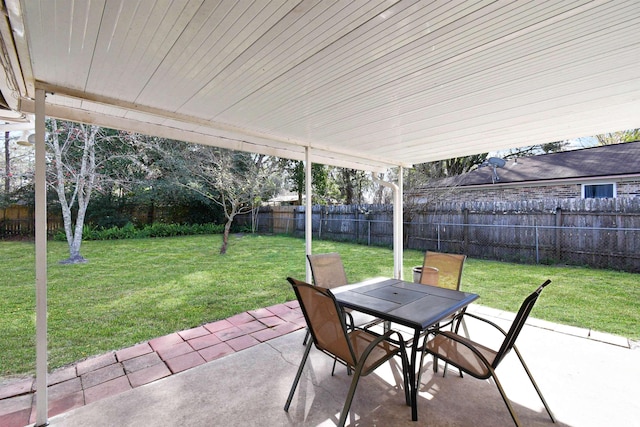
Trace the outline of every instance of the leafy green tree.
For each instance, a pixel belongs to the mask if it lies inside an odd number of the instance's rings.
[[[191,223],[218,222],[224,220],[221,212],[212,201],[193,191],[186,191],[180,180],[184,173],[183,168],[176,166],[184,162],[183,157],[191,148],[191,144],[179,141],[127,132],[121,132],[121,137],[126,143],[116,168],[111,174],[118,178],[113,181],[114,188],[105,197],[104,210],[112,208],[114,220],[121,222],[127,219],[136,223],[151,223],[157,220],[157,212],[159,208],[169,215],[170,220]],[[110,199],[119,206],[108,205]],[[140,214],[146,211],[146,217]]]
[[[340,198],[343,203],[348,205],[357,204],[362,204],[365,202],[364,193],[374,188],[369,173],[361,170],[346,168],[336,168],[334,175],[334,178],[340,191]]]
[[[455,158],[419,164],[415,165],[414,168],[406,169],[404,177],[404,188],[406,193],[410,193],[424,187],[429,187],[429,184],[438,179],[460,175],[476,168],[488,158],[488,152],[475,155]],[[434,195],[433,199],[437,199],[435,189],[433,189]]]
[[[569,145],[569,141],[562,140],[564,141],[556,141],[547,143],[515,148],[507,150],[501,155],[502,158],[507,159],[515,158],[532,156],[536,155],[560,152],[564,151]]]
[[[280,168],[284,171],[291,189],[298,194],[298,204],[302,206],[302,197],[305,192],[305,171],[304,162],[295,160],[285,159],[279,159],[277,163]],[[315,204],[327,204],[329,197],[329,188],[330,184],[329,169],[327,166],[315,163],[312,163],[312,193],[313,197],[312,202]]]
[[[616,132],[601,134],[595,136],[598,141],[599,145],[608,145],[636,141],[640,140],[640,129],[630,129]]]

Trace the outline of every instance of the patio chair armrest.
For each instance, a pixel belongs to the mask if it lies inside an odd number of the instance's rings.
[[[350,312],[343,310],[342,311],[342,312],[345,318],[345,322],[348,328],[352,330],[356,329],[355,328],[355,322],[353,316]]]
[[[377,333],[368,329],[367,328],[368,324],[363,326],[360,326],[353,328],[364,331],[371,335],[373,335],[377,337],[374,343],[378,344],[384,340],[386,340],[395,345],[400,346],[404,346],[405,342],[404,338],[400,332],[393,330],[389,330],[383,334]],[[393,339],[390,337],[394,334],[398,335],[398,339]]]
[[[371,367],[366,373],[362,373],[365,363],[364,363],[374,349],[382,342],[386,340],[393,344],[393,341],[389,339],[392,334],[398,332],[394,331],[389,331],[382,335],[374,334],[370,334],[376,336],[376,337],[366,348],[361,355],[357,363],[356,370],[356,375],[366,375],[376,369],[378,365],[374,366],[371,370]],[[403,347],[397,347],[399,352],[403,351]],[[400,335],[400,341],[402,338]]]
[[[459,319],[463,319],[462,318],[467,316],[478,320],[488,324],[492,326],[499,331],[505,336],[508,334],[505,330],[495,323],[484,318],[467,312],[463,312],[459,317]]]
[[[356,327],[355,329],[359,329],[365,331],[370,334],[379,337],[385,337],[386,340],[393,344],[401,347],[410,346],[406,341],[402,334],[398,331],[393,329],[389,329],[386,333],[382,334],[368,329],[375,323],[373,322],[367,324]],[[396,334],[398,338],[397,339],[390,337],[394,334]],[[383,322],[382,320],[379,322]]]

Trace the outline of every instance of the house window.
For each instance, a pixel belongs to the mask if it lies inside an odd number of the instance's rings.
[[[615,183],[600,183],[596,184],[582,184],[582,198],[616,198],[616,187]]]

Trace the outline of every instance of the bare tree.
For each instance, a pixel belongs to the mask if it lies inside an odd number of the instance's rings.
[[[49,185],[55,189],[61,206],[65,232],[70,254],[69,258],[60,262],[67,264],[86,262],[85,258],[80,255],[85,214],[93,191],[97,183],[96,143],[100,139],[105,139],[104,130],[99,127],[55,120],[49,120],[50,130],[46,143],[51,151],[52,172],[48,181]]]
[[[4,143],[5,155],[5,176],[4,191],[5,197],[9,195],[11,190],[11,159],[9,145],[10,138],[10,134],[7,130],[5,133]]]
[[[233,222],[237,215],[250,213],[259,207],[262,200],[276,193],[276,188],[272,185],[271,172],[266,156],[233,151],[214,147],[193,145],[188,150],[185,156],[183,165],[188,172],[188,176],[183,178],[183,185],[220,205],[223,209],[226,220],[220,253],[224,254],[227,250],[229,234]]]

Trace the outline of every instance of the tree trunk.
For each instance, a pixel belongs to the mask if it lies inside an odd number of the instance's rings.
[[[52,146],[54,150],[56,172],[56,190],[62,208],[64,227],[70,254],[69,258],[60,262],[62,264],[69,264],[82,263],[88,261],[80,255],[85,215],[95,183],[96,174],[95,139],[99,128],[95,126],[87,128],[80,126],[82,131],[83,145],[82,157],[80,163],[80,169],[76,175],[74,192],[70,199],[67,199],[65,186],[64,165],[62,155],[63,150],[55,137]],[[77,200],[78,204],[78,212],[74,224],[72,214],[72,207]]]
[[[220,254],[224,254],[226,253],[229,237],[230,230],[233,220],[233,216],[229,216],[227,217],[227,221],[225,224],[223,235],[223,241],[222,245],[220,249]]]
[[[5,149],[5,181],[4,185],[5,197],[9,198],[8,197],[11,189],[11,171],[10,162],[11,160],[9,143],[10,139],[10,134],[7,130],[5,133],[5,139],[4,143]]]

